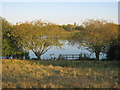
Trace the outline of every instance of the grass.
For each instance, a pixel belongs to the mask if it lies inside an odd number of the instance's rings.
[[[118,84],[118,62],[116,61],[96,61],[98,62],[90,61],[48,61],[44,61],[26,60],[9,60],[5,59],[3,60],[2,61],[2,87],[5,88],[120,88]]]

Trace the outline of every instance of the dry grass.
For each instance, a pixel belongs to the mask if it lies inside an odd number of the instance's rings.
[[[96,61],[98,62],[90,61],[43,61],[25,60],[2,60],[2,82],[3,80],[2,87],[5,88],[119,88],[118,81],[118,65],[117,67],[118,62],[116,61],[113,62],[109,61]]]

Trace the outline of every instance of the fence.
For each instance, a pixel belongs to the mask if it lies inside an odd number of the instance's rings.
[[[78,59],[76,60],[80,59],[81,55],[79,54],[60,54],[58,58],[60,60],[75,60]]]

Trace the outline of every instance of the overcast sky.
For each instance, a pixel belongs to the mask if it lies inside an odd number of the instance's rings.
[[[40,19],[44,21],[47,21],[58,24],[73,24],[75,22],[79,24],[80,24],[86,20],[87,19],[101,19],[116,22],[114,23],[118,23],[118,2],[2,2],[0,8],[2,8],[2,12],[2,17],[6,18],[10,23],[15,24],[17,22],[31,21],[32,20]]]

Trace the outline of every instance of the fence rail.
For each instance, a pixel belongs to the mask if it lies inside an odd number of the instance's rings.
[[[80,59],[81,55],[79,54],[60,54],[58,59],[61,60],[70,60],[73,59],[71,60]]]

